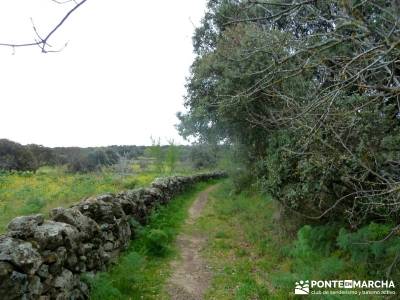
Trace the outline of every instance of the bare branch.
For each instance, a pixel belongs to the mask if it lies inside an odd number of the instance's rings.
[[[88,0],[82,0],[78,2],[74,0],[68,0],[64,1],[52,0],[54,2],[58,4],[63,4],[71,2],[75,2],[75,6],[67,12],[61,20],[52,29],[44,38],[42,38],[32,20],[32,23],[34,31],[36,35],[36,39],[34,41],[26,43],[0,43],[0,46],[11,47],[14,51],[16,47],[17,48],[24,47],[38,46],[41,50],[42,53],[58,52],[61,50],[47,50],[52,47],[49,43],[50,39],[55,33],[66,21],[78,8],[84,4]],[[68,44],[66,43],[64,47]]]

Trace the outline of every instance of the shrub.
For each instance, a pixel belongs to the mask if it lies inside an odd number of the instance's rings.
[[[146,248],[149,253],[150,254],[156,256],[165,256],[169,251],[168,243],[169,239],[169,238],[166,232],[160,229],[151,229],[145,233],[145,242]]]
[[[41,197],[33,196],[27,200],[21,210],[21,214],[29,214],[38,213],[45,205],[46,201],[45,199]]]
[[[293,259],[294,271],[299,273],[304,277],[326,279],[340,275],[346,267],[346,262],[335,254],[337,247],[334,242],[337,234],[337,228],[326,226],[315,226],[305,225],[298,232],[298,236],[290,253]]]
[[[121,292],[126,293],[130,291],[134,285],[141,281],[141,272],[136,272],[143,267],[144,263],[144,259],[141,255],[136,252],[131,252],[123,258],[115,271],[119,275],[114,277],[114,284]]]
[[[87,276],[82,276],[82,280],[87,283],[91,286],[91,299],[96,300],[94,299],[109,300],[122,299],[122,295],[118,288],[114,287],[112,283],[114,282],[111,279],[109,274],[105,273],[100,273],[94,278]]]
[[[29,171],[33,171],[38,168],[37,161],[30,150],[26,147],[14,142],[4,139],[0,139],[0,169],[6,170]]]
[[[132,179],[130,180],[129,180],[125,182],[124,181],[123,187],[126,189],[132,189],[136,188],[138,184],[138,180],[136,179]]]
[[[130,217],[128,221],[131,229],[132,235],[136,237],[136,235],[142,231],[143,230],[143,226],[141,225],[139,221],[135,220],[137,219],[133,217]]]
[[[396,257],[400,250],[400,240],[397,236],[393,236],[392,228],[392,224],[378,224],[373,222],[368,225],[361,228],[355,232],[351,232],[343,228],[341,229],[337,238],[337,243],[340,249],[349,253],[352,259],[356,263],[365,263],[368,265],[370,272],[385,275],[385,271],[392,272],[387,268],[391,268],[392,263],[396,263],[397,258]],[[399,274],[395,274],[395,276],[399,276]]]
[[[236,170],[231,173],[235,192],[239,193],[243,191],[247,190],[251,187],[254,182],[255,178],[253,173],[243,168],[237,168]]]

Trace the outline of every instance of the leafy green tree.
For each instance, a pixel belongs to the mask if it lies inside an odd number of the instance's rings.
[[[170,173],[172,173],[175,171],[177,164],[179,160],[180,154],[180,150],[173,140],[172,139],[168,141],[168,146],[166,154],[165,161],[167,167]]]
[[[207,12],[193,39],[196,56],[191,68],[185,101],[187,112],[178,115],[180,120],[179,131],[185,137],[193,137],[202,142],[211,141],[233,145],[242,152],[241,156],[247,172],[288,211],[294,211],[310,222],[325,224],[339,223],[352,231],[372,223],[398,224],[400,217],[400,147],[400,66],[398,62],[400,30],[398,1],[296,1],[292,0],[258,1],[209,0]],[[241,183],[248,186],[250,182],[239,177]],[[391,225],[395,231],[398,225]]]
[[[10,170],[23,171],[34,171],[38,168],[38,164],[34,156],[30,150],[26,147],[18,143],[16,143],[6,139],[0,139],[0,169],[10,171]]]
[[[146,150],[146,152],[147,156],[152,158],[153,159],[153,163],[155,168],[158,173],[162,173],[164,170],[164,165],[165,155],[163,150],[161,146],[161,143],[160,138],[157,138],[151,137],[151,146],[149,146]]]
[[[190,159],[195,169],[200,169],[215,168],[217,163],[218,158],[217,156],[217,152],[215,148],[208,144],[196,144],[191,147],[190,155]]]
[[[396,4],[385,1],[370,2],[346,1],[313,2],[300,4],[295,1],[257,2],[212,0],[201,26],[195,33],[194,42],[196,56],[187,85],[186,113],[178,115],[181,121],[179,129],[183,136],[193,136],[202,141],[215,140],[236,145],[242,149],[250,170],[276,198],[288,207],[316,220],[337,216],[345,219],[350,226],[357,226],[370,220],[380,219],[382,215],[400,217],[400,208],[385,206],[385,202],[395,203],[400,196],[398,168],[394,166],[400,158],[400,150],[394,146],[400,135],[398,95],[400,70],[395,61],[400,53],[397,46],[399,35],[392,29],[400,26],[395,17],[399,9]]]

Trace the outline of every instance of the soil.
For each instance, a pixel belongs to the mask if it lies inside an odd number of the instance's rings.
[[[177,238],[177,245],[180,255],[180,259],[172,262],[172,274],[167,285],[167,291],[172,300],[199,300],[203,299],[205,293],[210,283],[212,275],[206,263],[201,254],[202,250],[206,244],[207,240],[205,237],[195,233],[191,234],[182,233]],[[200,193],[200,194],[192,205],[189,210],[189,216],[186,222],[186,225],[193,225],[201,215],[204,208],[208,200],[208,195],[216,186],[212,186]]]

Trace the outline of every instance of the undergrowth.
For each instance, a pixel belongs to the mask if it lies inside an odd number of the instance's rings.
[[[61,206],[66,207],[86,197],[97,195],[104,193],[111,193],[118,192],[125,189],[131,189],[148,185],[152,181],[161,174],[151,173],[143,173],[133,174],[122,177],[117,174],[109,172],[78,174],[67,173],[59,169],[46,167],[35,173],[31,172],[4,172],[0,173],[0,233],[4,232],[6,227],[7,223],[17,216],[38,213],[45,213],[49,211],[53,208]]]
[[[282,230],[277,203],[268,196],[250,191],[234,194],[231,183],[227,181],[211,195],[209,204],[199,222],[198,228],[209,237],[209,243],[204,253],[210,262],[215,275],[206,299],[288,299],[295,298],[294,291],[295,282],[301,280],[344,280],[348,279],[361,280],[386,280],[385,275],[376,273],[377,266],[369,263],[368,257],[374,257],[377,263],[382,263],[385,253],[398,251],[398,243],[389,242],[378,245],[361,243],[365,238],[376,239],[384,237],[388,232],[389,226],[373,224],[356,232],[350,232],[335,226],[316,226],[306,225],[299,228],[294,236]],[[330,295],[320,299],[358,299],[347,295]],[[318,295],[308,295],[313,299],[319,299]]]

